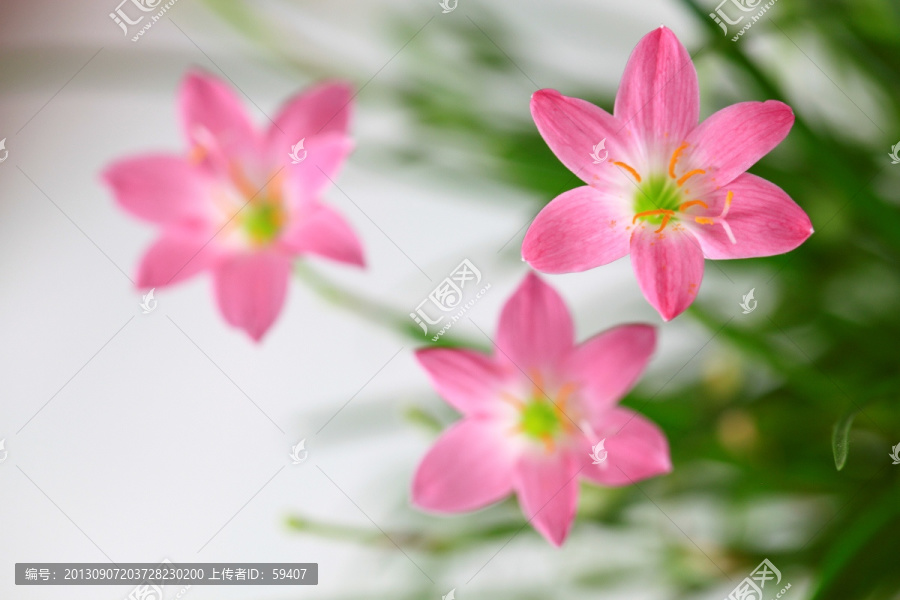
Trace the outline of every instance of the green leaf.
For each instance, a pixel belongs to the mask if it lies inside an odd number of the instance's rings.
[[[852,424],[855,417],[858,413],[858,409],[854,408],[843,415],[834,426],[832,441],[832,445],[836,469],[839,471],[844,467],[849,453],[849,435]]]
[[[811,600],[839,600],[849,598],[863,598],[875,600],[894,598],[900,574],[894,566],[900,547],[900,538],[896,534],[900,525],[900,486],[895,484],[891,488],[875,491],[870,488],[866,491],[874,495],[870,498],[861,498],[862,503],[855,503],[840,526],[834,528],[833,536],[821,561],[821,568]],[[886,483],[889,479],[885,478],[881,481]],[[882,593],[873,593],[880,589]]]

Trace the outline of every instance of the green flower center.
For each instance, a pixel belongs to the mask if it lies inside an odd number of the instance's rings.
[[[682,187],[693,177],[706,174],[707,170],[695,168],[691,170],[677,169],[680,156],[690,145],[683,141],[680,146],[674,150],[669,163],[667,174],[654,174],[644,179],[639,172],[626,163],[619,161],[610,161],[631,175],[638,187],[638,192],[634,195],[633,208],[634,212],[632,223],[636,224],[640,220],[649,224],[658,225],[654,232],[660,234],[672,220],[684,219],[692,220],[698,224],[710,226],[717,224],[722,226],[732,244],[737,243],[730,226],[725,219],[729,211],[734,195],[733,190],[728,190],[722,211],[718,216],[684,212],[695,205],[707,210],[709,207],[705,201],[698,199],[689,199],[690,189]]]
[[[272,242],[277,236],[281,230],[284,222],[284,211],[278,203],[268,200],[260,202],[253,202],[244,209],[242,224],[247,237],[256,244],[266,244]]]
[[[562,428],[559,410],[551,402],[538,398],[533,398],[525,404],[522,410],[520,424],[522,432],[531,438],[542,441],[556,436]]]
[[[642,219],[649,223],[660,225],[672,218],[685,201],[683,191],[674,180],[663,175],[656,175],[650,177],[639,186],[634,198],[634,211],[637,219]]]
[[[672,210],[677,210],[684,201],[682,190],[673,180],[663,175],[653,175],[639,186],[639,190],[635,196],[635,213],[661,209]]]

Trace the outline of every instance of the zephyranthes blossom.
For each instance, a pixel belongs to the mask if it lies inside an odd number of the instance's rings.
[[[777,101],[739,103],[720,110],[699,124],[699,92],[696,71],[686,50],[671,31],[663,26],[641,39],[625,68],[612,115],[588,102],[546,89],[534,93],[530,108],[539,131],[556,156],[588,185],[561,194],[541,211],[526,234],[522,249],[523,257],[535,270],[551,273],[579,272],[606,264],[629,254],[642,292],[665,320],[673,319],[693,302],[703,277],[704,259],[727,259],[769,256],[793,250],[813,232],[808,216],[780,187],[745,171],[784,140],[795,119],[789,106]],[[591,150],[603,140],[608,154],[597,160]]]
[[[493,356],[470,350],[437,348],[417,351],[417,356],[440,395],[464,417],[444,432],[422,461],[415,476],[412,493],[414,503],[425,510],[448,513],[476,510],[516,492],[524,514],[542,536],[558,547],[565,539],[575,518],[579,478],[608,486],[622,486],[672,470],[667,441],[658,427],[633,411],[616,406],[644,369],[655,347],[655,329],[648,325],[632,324],[609,329],[576,346],[572,318],[558,293],[531,273],[507,302],[501,314]],[[591,449],[603,441],[596,454]]]
[[[208,270],[212,273],[218,305],[227,322],[246,331],[254,340],[259,340],[277,318],[285,300],[293,259],[308,253],[363,267],[361,242],[341,216],[318,199],[353,146],[348,136],[351,90],[345,83],[326,83],[290,99],[265,132],[258,132],[232,90],[220,81],[203,73],[192,73],[182,83],[179,99],[182,127],[189,149],[186,155],[149,154],[118,161],[105,170],[104,179],[111,186],[120,205],[131,214],[160,226],[160,236],[145,254],[138,269],[137,284],[141,289],[163,287]]]

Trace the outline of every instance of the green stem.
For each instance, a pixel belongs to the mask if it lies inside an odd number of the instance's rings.
[[[338,286],[304,261],[296,261],[294,272],[297,278],[330,304],[353,313],[419,345],[429,344],[433,346],[448,347],[466,347],[483,349],[484,345],[455,336],[445,336],[432,343],[429,335],[425,335],[420,327],[409,316],[394,308],[385,304]]]

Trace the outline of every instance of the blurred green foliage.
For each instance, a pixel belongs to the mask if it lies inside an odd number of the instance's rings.
[[[800,249],[783,256],[729,263],[722,267],[737,280],[765,274],[766,307],[751,319],[732,318],[702,294],[684,317],[702,325],[714,341],[687,364],[688,383],[655,390],[640,385],[624,402],[661,425],[670,440],[675,471],[669,476],[619,490],[584,489],[578,520],[616,528],[628,522],[628,510],[644,503],[667,505],[700,497],[715,499],[733,525],[703,553],[719,568],[711,568],[687,539],[673,535],[666,568],[673,598],[686,598],[723,581],[722,569],[736,583],[767,557],[794,581],[808,581],[811,600],[896,600],[900,595],[900,467],[893,467],[887,453],[900,439],[898,344],[900,337],[900,263],[899,166],[892,166],[887,154],[900,135],[900,4],[895,0],[794,0],[781,2],[738,43],[733,43],[708,16],[715,2],[680,1],[706,36],[693,48],[704,92],[710,94],[716,109],[743,100],[780,99],[795,107],[796,126],[781,147],[750,170],[782,187],[809,213],[817,232]],[[417,127],[417,139],[448,139],[489,158],[478,173],[519,189],[535,211],[562,191],[580,184],[553,156],[529,119],[491,113],[478,100],[483,82],[502,77],[522,84],[524,74],[510,57],[523,42],[514,39],[501,18],[484,9],[476,22],[460,18],[442,27],[463,47],[463,55],[445,56],[440,45],[423,36],[403,65],[408,75],[391,88],[391,101],[404,108]],[[512,500],[492,510],[493,522],[480,514],[458,520],[454,530],[429,531],[429,519],[416,517],[421,533],[388,532],[406,551],[433,558],[487,543],[502,544],[525,525]],[[848,98],[845,118],[827,120],[799,109],[790,92],[791,73],[778,73],[758,49],[764,39],[777,46],[777,55],[835,86],[835,93]],[[209,5],[242,31],[303,73],[317,75],[314,67],[265,34],[267,25],[241,0],[209,1]],[[762,548],[750,514],[772,500],[790,500],[801,536],[783,547]],[[367,543],[384,543],[384,536],[296,519],[290,521],[295,530]],[[607,571],[601,565],[570,582],[576,589],[597,590],[640,575],[638,570]],[[611,109],[615,89],[598,89],[589,81],[563,92]],[[402,313],[383,307],[369,315],[418,340],[419,334]],[[431,429],[454,418],[446,413],[435,418],[425,397],[410,418]],[[389,161],[428,161],[416,146],[396,148]],[[727,72],[734,85],[720,87],[702,81],[704,72]],[[399,41],[407,39],[422,25],[407,17],[393,33]],[[863,119],[881,134],[862,140],[851,124]],[[331,295],[349,308],[366,313],[365,300],[346,301],[338,290]],[[517,239],[500,256],[501,260],[519,261]],[[868,116],[856,104],[867,99],[878,108]],[[447,166],[446,177],[473,177]],[[313,273],[311,282],[327,291],[330,286]],[[418,599],[434,592],[422,589],[407,597]],[[456,84],[475,69],[467,87]]]

